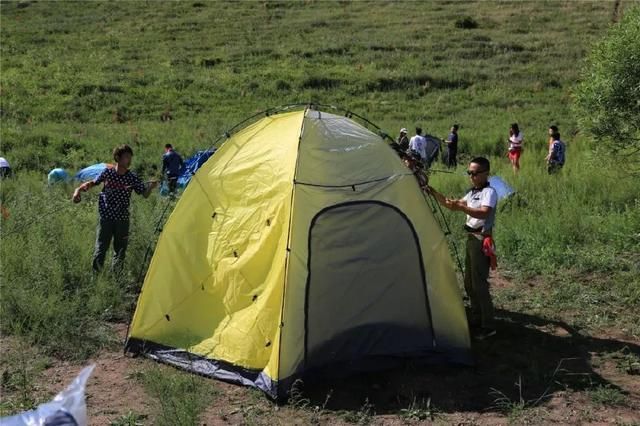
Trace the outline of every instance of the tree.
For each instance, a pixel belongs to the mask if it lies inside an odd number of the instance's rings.
[[[580,129],[598,142],[598,146],[605,148],[614,155],[636,162],[640,160],[640,5],[627,10],[622,20],[610,28],[604,39],[597,44],[587,60],[582,72],[581,80],[574,95],[574,109]]]

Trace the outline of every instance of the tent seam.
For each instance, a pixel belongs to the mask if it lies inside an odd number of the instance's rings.
[[[302,113],[302,117],[300,129],[300,134],[298,140],[298,144],[296,152],[296,163],[295,163],[289,207],[289,224],[287,232],[285,263],[285,267],[282,299],[281,304],[281,309],[278,340],[277,376],[276,383],[280,380],[281,362],[281,349],[283,344],[282,339],[282,332],[284,325],[284,318],[286,295],[290,257],[290,246],[291,232],[293,220],[293,205],[299,161],[300,147],[304,131],[305,117],[309,107],[305,107]]]

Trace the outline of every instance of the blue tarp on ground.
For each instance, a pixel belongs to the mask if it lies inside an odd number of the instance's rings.
[[[48,184],[51,185],[58,183],[61,183],[68,182],[70,178],[67,172],[62,168],[54,168],[49,172],[48,177]]]
[[[211,151],[198,151],[192,156],[185,160],[179,175],[177,185],[178,189],[184,189],[190,181],[192,177],[201,166],[212,156],[215,151],[215,149]],[[163,181],[160,190],[161,195],[168,195],[168,186],[166,181]]]
[[[86,181],[93,180],[99,176],[107,167],[112,167],[112,165],[105,163],[99,163],[87,167],[81,170],[75,175],[75,179],[82,181]]]

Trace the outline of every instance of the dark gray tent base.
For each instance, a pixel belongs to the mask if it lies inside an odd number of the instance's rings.
[[[185,350],[173,348],[152,342],[135,339],[128,339],[125,345],[125,351],[134,354],[141,354],[156,361],[171,365],[189,372],[231,383],[258,388],[274,399],[278,398],[277,390],[278,382],[273,381],[260,370],[253,370],[240,367],[223,361],[215,360],[196,355]]]
[[[125,345],[125,351],[134,354],[141,354],[156,361],[170,365],[189,372],[227,382],[256,388],[261,390],[269,397],[280,403],[285,403],[289,396],[289,391],[296,380],[301,380],[307,383],[317,382],[331,378],[335,379],[355,374],[373,371],[387,370],[400,367],[409,362],[414,366],[452,364],[470,366],[475,364],[469,351],[465,350],[430,351],[421,355],[407,356],[371,356],[361,359],[348,362],[341,362],[319,368],[310,369],[299,375],[290,377],[279,381],[274,381],[261,371],[243,368],[224,361],[210,359],[194,354],[182,349],[178,349],[155,343],[138,339],[128,339]]]

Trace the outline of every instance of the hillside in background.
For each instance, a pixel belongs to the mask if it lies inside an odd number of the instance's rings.
[[[420,124],[431,133],[445,136],[452,121],[461,123],[465,141],[484,150],[494,150],[497,140],[503,140],[509,123],[517,120],[535,144],[542,146],[548,124],[557,122],[566,133],[574,134],[574,121],[569,114],[570,90],[578,75],[581,58],[611,21],[613,2],[432,2],[421,4],[406,2],[310,2],[251,2],[229,3],[203,2],[113,2],[82,4],[69,2],[3,2],[2,7],[2,137],[4,154],[20,147],[14,154],[16,165],[46,170],[54,164],[75,165],[103,155],[114,142],[137,140],[143,146],[170,141],[187,149],[204,147],[228,127],[253,112],[282,104],[313,101],[344,106],[365,116],[391,132]],[[49,144],[41,154],[43,137]]]

